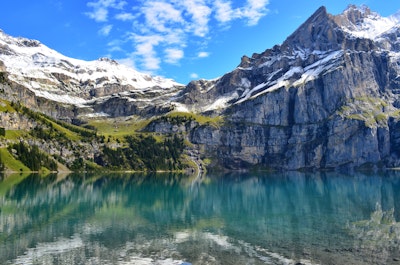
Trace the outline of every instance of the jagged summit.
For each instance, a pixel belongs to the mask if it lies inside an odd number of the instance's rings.
[[[282,45],[282,50],[289,51],[298,50],[302,50],[307,49],[311,51],[317,50],[320,51],[325,51],[338,49],[343,38],[340,33],[336,31],[337,26],[333,19],[332,20],[332,15],[328,14],[326,9],[323,5],[292,34],[288,37]]]
[[[243,56],[239,65],[235,70],[215,80],[191,82],[183,92],[178,100],[185,105],[192,111],[206,112],[211,111],[220,112],[231,107],[276,91],[292,88],[298,89],[321,78],[326,73],[338,71],[346,64],[347,54],[355,52],[372,53],[390,52],[388,61],[397,61],[400,55],[399,26],[398,16],[382,17],[365,6],[358,7],[351,5],[342,14],[336,15],[329,14],[325,7],[321,7],[280,45],[276,45],[260,54],[255,53],[251,57]]]
[[[329,14],[323,5],[292,34],[286,39],[282,45],[280,52],[295,52],[296,50],[325,51],[340,49],[340,48],[347,49],[349,42],[345,39],[363,38],[377,41],[385,34],[399,28],[400,17],[400,13],[387,17],[381,17],[378,13],[371,11],[369,7],[365,5],[360,6],[350,5],[340,15],[333,15]]]
[[[365,5],[358,7],[354,5],[350,5],[343,13],[334,17],[335,22],[342,28],[346,33],[358,38],[367,38],[372,40],[376,40],[383,34],[398,26],[400,19],[397,13],[388,17],[382,17],[377,13],[372,11]]]

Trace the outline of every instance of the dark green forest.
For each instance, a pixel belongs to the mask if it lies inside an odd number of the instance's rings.
[[[9,151],[13,153],[14,150],[16,155],[21,162],[26,166],[33,171],[40,171],[44,167],[51,171],[57,171],[57,163],[50,157],[46,154],[40,151],[37,145],[29,146],[21,141],[21,142],[13,144],[8,147]]]
[[[132,136],[125,137],[128,146],[113,149],[106,146],[103,147],[102,153],[96,156],[94,162],[100,166],[112,169],[128,169],[141,171],[146,170],[154,171],[161,170],[179,170],[185,168],[180,159],[185,146],[184,140],[176,135],[158,142],[153,136],[144,136],[142,135],[138,137]]]
[[[2,160],[2,158],[0,155],[0,172],[1,172],[5,170],[5,166]]]
[[[10,130],[8,135],[4,128],[0,128],[0,135],[7,152],[17,160],[33,171],[39,171],[48,170],[53,171],[62,170],[85,171],[149,171],[179,171],[190,167],[190,163],[183,154],[186,145],[182,134],[157,136],[147,133],[136,131],[120,136],[114,136],[107,133],[99,133],[97,128],[88,124],[81,126],[57,120],[44,114],[31,110],[20,103],[3,101],[4,111],[16,112],[27,120],[31,127],[21,130]],[[11,161],[0,157],[0,171],[7,170],[19,170]],[[179,122],[179,118],[174,118]]]

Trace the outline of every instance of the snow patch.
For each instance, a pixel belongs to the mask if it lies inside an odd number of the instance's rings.
[[[303,68],[301,67],[292,67],[289,71],[284,74],[283,77],[284,79],[288,79],[290,78],[297,73],[303,73]]]
[[[343,51],[336,51],[331,53],[319,61],[318,61],[311,65],[304,68],[304,72],[301,77],[301,78],[294,82],[292,86],[297,86],[303,84],[304,84],[315,79],[324,71],[329,69],[335,65],[334,62],[343,55]]]
[[[269,87],[268,88],[268,89],[262,91],[252,96],[251,97],[251,98],[255,98],[263,94],[267,93],[272,92],[281,88],[284,87],[288,86],[290,83],[286,80],[279,80],[276,84]]]
[[[110,117],[110,115],[106,113],[102,112],[97,112],[99,113],[93,113],[84,115],[85,117],[92,118],[108,117]]]
[[[241,81],[240,86],[245,87],[243,88],[247,88],[246,89],[251,87],[251,81],[246,78],[241,78]]]
[[[396,14],[389,17],[382,17],[375,13],[370,13],[372,14],[365,18],[364,19],[363,23],[355,25],[351,28],[347,27],[341,27],[344,31],[358,38],[365,38],[375,40],[381,35],[394,27],[399,24],[400,20],[399,14]]]
[[[314,63],[304,68],[298,66],[292,67],[284,74],[276,80],[272,81],[270,80],[282,70],[280,69],[270,74],[267,81],[260,84],[251,89],[246,89],[243,93],[241,97],[235,104],[238,104],[252,98],[255,98],[263,94],[271,92],[290,85],[297,86],[305,83],[314,79],[318,77],[323,71],[328,70],[335,66],[335,61],[343,55],[343,51],[335,51],[328,53],[323,52],[319,51],[315,51],[315,54],[319,55],[321,59]],[[296,74],[301,74],[300,78],[294,82],[289,80]]]
[[[187,108],[187,106],[185,105],[177,102],[173,102],[172,105],[173,107],[174,105],[174,111],[177,112],[187,112],[187,113],[191,111]]]
[[[237,92],[235,92],[230,95],[227,95],[220,97],[217,99],[211,104],[202,108],[202,111],[208,111],[220,109],[224,109],[224,108],[228,107],[229,104],[227,103],[238,98],[239,96]]]
[[[244,68],[242,67],[237,67],[237,69],[246,71],[250,71],[254,69],[251,67]]]
[[[242,103],[243,102],[250,98],[250,96],[251,96],[253,92],[257,91],[265,87],[266,85],[267,87],[267,83],[262,83],[258,85],[257,86],[250,90],[249,89],[245,91],[242,95],[242,98],[235,103],[236,104]]]
[[[87,102],[87,101],[81,98],[74,96],[66,95],[60,95],[48,92],[48,91],[33,90],[36,96],[41,97],[57,102],[62,103],[75,105],[83,107]]]

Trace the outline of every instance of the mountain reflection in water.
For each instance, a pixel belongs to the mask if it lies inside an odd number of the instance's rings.
[[[3,178],[0,184],[0,264],[298,264],[398,264],[400,259],[400,174],[396,172],[381,174],[360,174],[343,175],[336,173],[308,173],[289,172],[285,173],[235,173],[223,175],[207,175],[199,182],[181,174],[131,174],[47,176],[31,175],[27,176],[15,175]]]

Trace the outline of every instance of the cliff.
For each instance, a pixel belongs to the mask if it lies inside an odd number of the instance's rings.
[[[235,169],[257,166],[267,168],[288,170],[375,167],[394,167],[399,165],[399,124],[400,53],[398,37],[400,33],[399,21],[395,17],[383,18],[364,7],[350,6],[343,14],[336,16],[328,14],[322,6],[282,44],[250,57],[243,57],[241,63],[235,70],[210,84],[203,81],[192,82],[182,94],[181,102],[190,103],[200,111],[204,111],[201,106],[218,98],[227,99],[225,108],[220,109],[214,108],[213,113],[225,116],[225,124],[219,128],[205,125],[196,128],[190,132],[190,138],[193,143],[203,146],[207,156],[213,157],[216,163],[228,168]],[[369,32],[375,22],[380,24],[380,32],[376,30]]]

